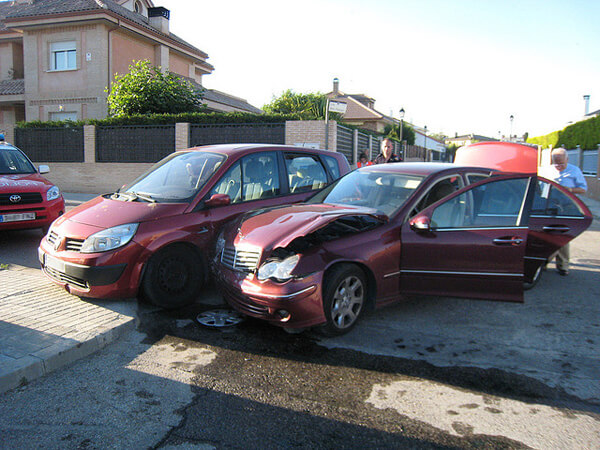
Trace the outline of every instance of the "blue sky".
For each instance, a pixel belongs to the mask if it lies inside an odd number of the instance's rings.
[[[304,0],[300,2],[268,0],[241,1],[235,0],[207,1],[165,0],[153,2],[171,10],[171,31],[208,53],[214,72],[204,78],[204,85],[244,98],[259,108],[288,88],[298,92],[329,92],[334,77],[340,78],[340,89],[347,93],[364,93],[376,99],[375,109],[397,117],[400,107],[406,110],[405,119],[434,132],[442,132],[448,135],[474,133],[495,137],[509,134],[511,127],[509,117],[513,115],[512,134],[541,135],[561,128],[584,115],[583,94],[591,94],[590,111],[600,110],[600,28],[596,23],[600,14],[600,1],[594,0],[477,0],[370,0]]]

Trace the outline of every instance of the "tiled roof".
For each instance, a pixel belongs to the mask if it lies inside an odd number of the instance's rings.
[[[247,102],[246,100],[232,96],[216,90],[207,89],[204,93],[203,98],[207,100],[226,105],[252,113],[257,114],[261,114],[264,112],[260,109],[255,107]]]
[[[16,79],[14,80],[6,80],[0,81],[0,95],[15,95],[24,94],[24,79]]]
[[[111,0],[32,0],[31,3],[13,4],[13,1],[0,2],[0,20],[16,18],[34,17],[48,15],[72,13],[90,11],[99,11],[106,10],[116,14],[152,31],[160,33],[160,31],[150,26],[148,18],[142,15],[129,10]],[[169,33],[168,37],[200,54],[204,59],[208,56],[200,50],[172,33]],[[5,30],[6,26],[3,22],[0,26],[0,30]]]

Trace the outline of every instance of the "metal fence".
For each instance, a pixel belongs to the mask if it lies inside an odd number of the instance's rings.
[[[584,175],[595,176],[598,174],[598,150],[582,150],[579,148],[574,149],[567,149],[569,163],[573,164],[579,167],[582,171]]]
[[[369,135],[362,133],[359,130],[358,134],[358,138],[357,142],[358,144],[357,150],[357,154],[359,155],[364,152],[369,160],[373,158],[378,155],[371,155],[371,154]]]
[[[190,124],[190,145],[193,146],[213,144],[238,143],[255,143],[278,144],[285,144],[285,123],[250,123],[246,124]]]
[[[32,161],[41,162],[84,162],[84,136],[83,127],[49,127],[47,128],[15,128],[15,145],[21,149]]]
[[[357,163],[354,159],[353,138],[353,132],[351,129],[338,125],[337,128],[337,147],[336,151],[343,154],[347,159],[350,165]]]
[[[134,126],[96,126],[96,162],[154,163],[171,153],[175,150],[175,125],[138,125]]]

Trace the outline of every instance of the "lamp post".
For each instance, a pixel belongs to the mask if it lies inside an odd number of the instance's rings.
[[[400,137],[399,135],[401,146],[401,153],[403,154],[399,155],[404,159],[404,151],[403,132],[403,119],[405,115],[405,111],[402,107],[399,112],[400,122]]]
[[[427,129],[428,131],[426,124],[424,127],[424,161],[428,160],[427,159],[427,149],[426,145],[427,135]]]
[[[510,118],[510,127],[509,142],[512,142],[512,135],[513,123],[514,117],[511,113]]]

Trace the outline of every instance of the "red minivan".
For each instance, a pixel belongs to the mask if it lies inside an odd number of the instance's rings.
[[[53,281],[71,293],[82,297],[103,298],[134,297],[140,291],[151,303],[168,308],[178,307],[194,302],[207,278],[217,238],[224,223],[249,210],[299,202],[350,171],[346,157],[338,153],[299,147],[263,144],[234,144],[197,147],[173,153],[159,162],[143,175],[114,193],[102,195],[70,211],[55,222],[41,242],[38,253],[43,272]]]
[[[40,165],[38,170],[24,153],[16,147],[3,141],[5,136],[0,133],[0,231],[6,230],[42,228],[45,232],[54,220],[64,213],[66,205],[59,189],[40,174],[49,173],[48,165]]]

